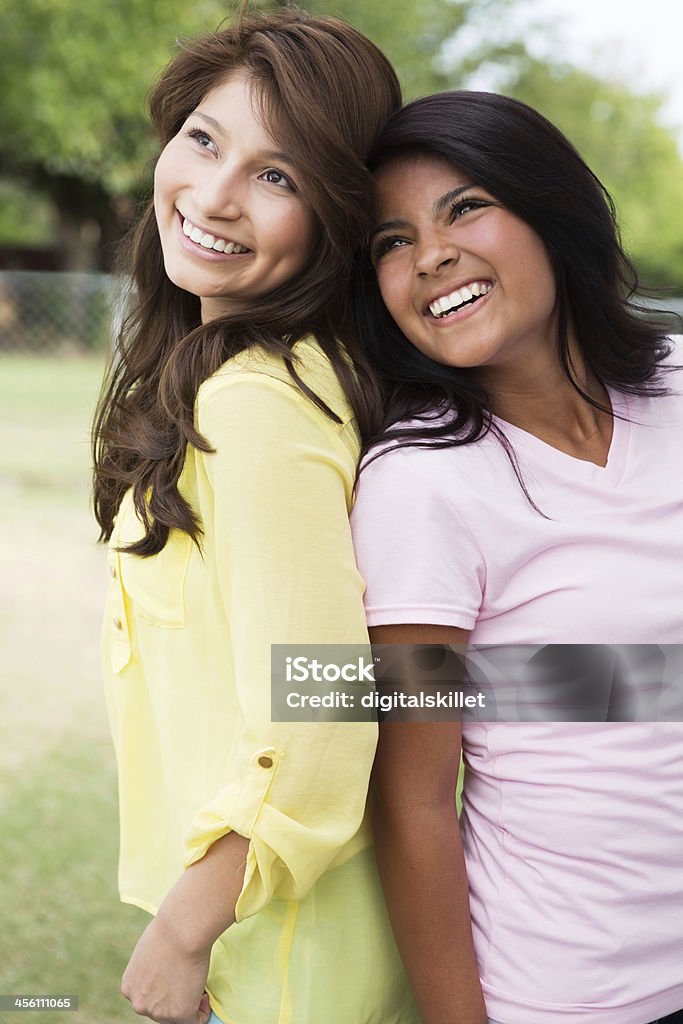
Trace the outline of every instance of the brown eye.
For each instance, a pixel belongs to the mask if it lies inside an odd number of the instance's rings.
[[[187,136],[197,142],[200,147],[211,151],[215,151],[215,144],[210,136],[206,132],[199,128],[192,128],[187,131]],[[210,150],[212,146],[214,150]]]
[[[375,262],[388,252],[408,244],[406,240],[396,236],[386,236],[378,241],[373,248],[372,255],[373,262]]]
[[[453,222],[469,212],[488,206],[493,204],[482,200],[473,198],[469,199],[460,199],[453,204],[450,211],[449,224]]]
[[[269,169],[261,175],[262,179],[272,184],[292,188],[292,184],[289,180],[286,175],[276,169]]]

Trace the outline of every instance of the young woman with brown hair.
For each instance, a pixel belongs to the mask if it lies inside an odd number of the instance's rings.
[[[371,434],[377,395],[346,317],[346,290],[355,245],[369,226],[369,180],[363,158],[401,96],[395,73],[375,45],[340,21],[283,9],[184,44],[153,92],[150,109],[163,149],[156,168],[154,198],[135,231],[132,255],[135,307],[126,321],[95,421],[95,510],[108,551],[110,586],[104,633],[106,692],[119,769],[121,846],[120,897],[156,915],[137,944],[121,986],[137,1013],[178,1024],[204,1024],[213,1016],[228,1024],[415,1024],[417,1017],[386,918],[364,811],[376,735],[373,724],[270,722],[270,644],[367,643],[360,578],[355,567],[348,518],[360,437]]]

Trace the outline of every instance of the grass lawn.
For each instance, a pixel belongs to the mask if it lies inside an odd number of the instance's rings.
[[[0,903],[5,913],[5,936],[0,964],[0,993],[49,994],[78,994],[79,1013],[63,1011],[34,1011],[22,1017],[5,1012],[0,1018],[63,1024],[139,1021],[119,992],[119,981],[130,951],[149,916],[119,903],[116,891],[117,820],[111,750],[107,739],[84,738],[77,728],[63,733],[55,744],[21,773],[0,808],[0,855],[4,867],[0,879]]]
[[[89,509],[89,423],[102,372],[101,358],[0,355],[0,494],[4,528],[0,535],[0,647],[3,656],[0,680],[0,862],[0,902],[3,924],[0,994],[78,994],[80,1012],[33,1011],[22,1017],[4,1010],[1,1022],[25,1020],[37,1024],[75,1024],[78,1020],[103,1024],[139,1021],[119,992],[119,977],[148,915],[119,903],[116,891],[117,816],[114,761],[107,727],[99,669],[99,635],[104,586],[104,552],[95,545],[97,531]]]
[[[46,504],[71,502],[85,507],[89,488],[89,422],[99,389],[103,368],[102,357],[77,357],[1,354],[0,359],[0,435],[2,439],[0,458],[0,487],[5,494],[9,489],[20,501],[21,508],[33,499]]]

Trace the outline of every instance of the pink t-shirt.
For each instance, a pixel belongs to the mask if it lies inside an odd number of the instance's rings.
[[[522,430],[499,421],[516,453],[527,487],[546,519],[530,507],[499,441],[490,436],[466,447],[437,450],[409,448],[385,454],[362,471],[352,522],[359,568],[367,583],[366,608],[369,625],[436,622],[469,629],[472,644],[683,644],[683,395],[646,400],[609,391],[616,417],[609,458],[604,468],[567,456]],[[489,1016],[505,1024],[642,1024],[683,1007],[683,723],[467,723],[463,728],[463,750],[467,770],[461,823],[469,876],[474,937]],[[681,392],[683,373],[668,377],[668,386]]]

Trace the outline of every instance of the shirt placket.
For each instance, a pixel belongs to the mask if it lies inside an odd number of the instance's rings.
[[[112,670],[117,673],[123,670],[130,660],[131,650],[129,625],[127,620],[121,574],[120,555],[117,549],[119,545],[119,528],[117,524],[112,544],[109,546],[107,563],[110,580],[110,600],[109,604],[110,626],[110,656]]]

